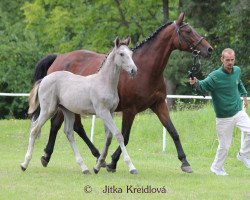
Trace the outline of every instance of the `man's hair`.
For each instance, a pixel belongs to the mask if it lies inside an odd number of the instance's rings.
[[[234,50],[230,48],[225,48],[222,52],[221,57],[225,56],[224,55],[224,53],[226,53],[235,54]]]

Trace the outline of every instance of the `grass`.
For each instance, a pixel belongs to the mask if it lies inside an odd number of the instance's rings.
[[[235,200],[250,199],[250,170],[245,168],[243,164],[235,159],[240,146],[240,132],[236,129],[228,158],[225,165],[225,169],[230,175],[226,177],[217,177],[208,170],[214,158],[218,143],[215,131],[215,117],[211,106],[206,106],[198,110],[187,110],[175,112],[171,112],[171,117],[174,124],[179,133],[187,158],[195,173],[189,174],[183,173],[180,169],[180,163],[176,155],[175,147],[171,138],[167,136],[167,151],[162,153],[162,126],[155,115],[148,113],[137,115],[132,128],[130,140],[127,150],[139,172],[137,175],[130,175],[124,162],[120,159],[116,173],[107,173],[104,168],[97,174],[83,175],[75,160],[70,146],[61,128],[56,142],[55,151],[47,168],[43,168],[39,161],[48,138],[49,124],[48,122],[42,130],[42,136],[36,142],[31,162],[26,172],[22,172],[19,165],[23,160],[27,149],[30,120],[0,120],[0,150],[1,154],[0,171],[0,199],[26,199],[42,199],[100,199],[104,200],[109,199],[167,199],[186,200],[207,199],[216,200],[231,199]],[[90,169],[94,166],[95,160],[84,143],[76,136],[77,145],[87,165]],[[95,128],[94,144],[102,150],[104,134],[102,122],[97,118]],[[166,193],[127,193],[126,188],[130,186],[134,188],[149,187],[166,189]],[[106,185],[124,189],[122,193],[112,193],[106,194],[102,192]],[[91,117],[87,117],[83,120],[86,131],[91,129]],[[117,142],[113,139],[107,159],[110,162],[110,155],[117,146]],[[115,118],[117,126],[121,127],[121,119],[118,114]],[[90,193],[85,192],[85,187],[92,188]]]

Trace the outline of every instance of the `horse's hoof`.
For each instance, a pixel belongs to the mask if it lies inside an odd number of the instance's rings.
[[[108,172],[112,172],[112,173],[116,172],[116,169],[112,168],[108,165],[106,165],[106,169]]]
[[[92,173],[88,170],[84,170],[83,172],[82,170],[82,173],[88,175],[86,174],[90,174]]]
[[[94,168],[93,169],[94,173],[97,174],[98,174],[99,170],[98,170]]]
[[[188,173],[193,173],[193,171],[191,167],[192,166],[181,166],[182,171]]]
[[[43,166],[43,167],[47,167],[48,163],[48,162],[44,156],[41,157],[41,162]]]
[[[20,166],[23,172],[27,169],[28,168],[26,168],[21,165]]]
[[[135,169],[134,169],[130,171],[130,174],[138,174],[138,171]]]

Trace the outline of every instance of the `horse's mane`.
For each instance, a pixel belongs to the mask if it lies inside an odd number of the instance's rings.
[[[161,26],[154,32],[148,37],[138,44],[133,48],[132,47],[132,51],[135,51],[140,48],[146,43],[149,41],[150,41],[156,37],[161,31],[162,30],[169,25],[173,23],[171,22],[167,22],[169,23],[166,23]]]
[[[174,22],[168,22],[166,23],[161,26],[154,32],[149,36],[138,44],[133,48],[131,50],[134,52],[138,49],[140,48],[146,43],[150,41],[156,37],[163,29],[173,23]],[[106,55],[105,58],[101,64],[97,71],[98,72],[100,71],[107,58],[112,51],[114,49],[110,50]],[[125,40],[121,40],[123,41],[120,41],[120,45],[126,45]]]

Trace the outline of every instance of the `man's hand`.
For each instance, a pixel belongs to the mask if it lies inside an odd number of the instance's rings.
[[[197,78],[195,76],[192,80],[192,78],[189,78],[189,81],[190,85],[193,85],[197,82]]]
[[[248,102],[247,97],[243,97],[243,104],[244,108],[247,108],[248,106]]]

